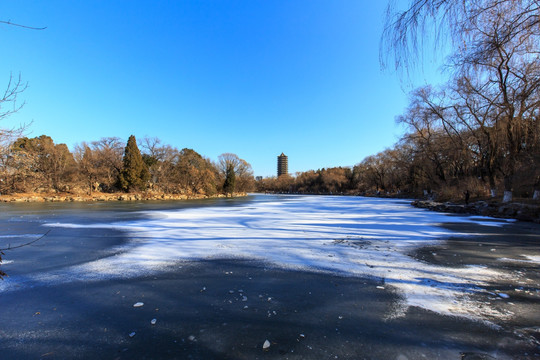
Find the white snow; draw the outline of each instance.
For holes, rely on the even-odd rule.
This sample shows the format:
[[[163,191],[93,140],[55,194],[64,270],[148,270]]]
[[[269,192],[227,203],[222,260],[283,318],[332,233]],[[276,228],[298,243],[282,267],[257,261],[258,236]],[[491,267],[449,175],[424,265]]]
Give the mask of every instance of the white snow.
[[[525,259],[506,258],[506,257],[496,259],[499,261],[513,263],[523,263],[536,264],[540,264],[540,256],[532,255],[519,255],[521,256],[525,258]]]
[[[149,272],[162,270],[186,260],[226,258],[249,258],[271,263],[286,268],[335,273],[347,276],[367,276],[384,280],[386,290],[393,289],[404,299],[394,315],[404,313],[408,306],[416,306],[443,314],[461,316],[478,319],[503,318],[510,316],[470,299],[468,295],[479,291],[493,279],[506,276],[496,270],[484,267],[451,267],[437,266],[416,260],[408,255],[410,251],[423,246],[435,244],[446,238],[467,235],[449,231],[436,225],[447,222],[474,222],[499,227],[502,223],[489,218],[452,216],[410,207],[409,201],[355,197],[307,196],[276,197],[267,202],[268,197],[256,197],[254,201],[230,207],[218,206],[147,212],[146,219],[137,221],[87,225],[54,223],[47,225],[58,227],[97,227],[121,229],[127,232],[132,241],[117,255],[71,268],[66,272],[49,273],[38,276],[37,281],[66,281],[70,278],[88,280],[123,276],[132,277]]]
[[[44,235],[45,234],[10,234],[6,235],[0,235],[0,240],[3,239],[22,238],[26,239],[29,238],[38,238]]]
[[[540,264],[540,255],[522,255],[528,259],[532,262],[538,264]]]

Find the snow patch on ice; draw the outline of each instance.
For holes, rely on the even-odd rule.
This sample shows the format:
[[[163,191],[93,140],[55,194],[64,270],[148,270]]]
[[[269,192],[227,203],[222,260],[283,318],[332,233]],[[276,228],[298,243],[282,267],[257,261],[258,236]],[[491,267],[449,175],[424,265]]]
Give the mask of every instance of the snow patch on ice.
[[[36,238],[44,235],[42,234],[9,234],[7,235],[0,235],[0,239],[4,239],[21,238]]]
[[[538,264],[540,264],[540,255],[522,255],[528,259],[532,262]]]
[[[506,257],[496,259],[499,261],[513,263],[511,262],[518,263],[519,263],[540,264],[540,256],[532,255],[519,255],[521,256],[525,258],[525,259],[506,258]]]

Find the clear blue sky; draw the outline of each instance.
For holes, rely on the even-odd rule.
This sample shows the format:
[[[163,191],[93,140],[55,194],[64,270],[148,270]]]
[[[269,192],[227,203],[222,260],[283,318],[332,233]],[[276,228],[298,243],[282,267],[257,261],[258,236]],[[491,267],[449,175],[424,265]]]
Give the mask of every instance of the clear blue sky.
[[[125,140],[129,135],[158,137],[165,143],[180,148],[191,148],[215,161],[220,153],[232,152],[251,163],[256,176],[275,176],[277,155],[283,152],[289,156],[289,172],[336,166],[352,166],[367,157],[393,145],[403,130],[395,124],[395,117],[403,112],[407,104],[407,96],[396,73],[380,71],[379,44],[386,1],[333,0],[155,1],[55,1],[17,1],[0,3],[0,19],[33,26],[47,26],[46,30],[34,31],[0,24],[0,40],[3,51],[0,60],[0,87],[5,87],[11,71],[16,75],[20,72],[29,86],[20,99],[27,102],[23,109],[0,125],[4,127],[33,121],[28,136],[50,135],[56,143],[65,143],[72,149],[75,144],[108,136],[117,136]]]

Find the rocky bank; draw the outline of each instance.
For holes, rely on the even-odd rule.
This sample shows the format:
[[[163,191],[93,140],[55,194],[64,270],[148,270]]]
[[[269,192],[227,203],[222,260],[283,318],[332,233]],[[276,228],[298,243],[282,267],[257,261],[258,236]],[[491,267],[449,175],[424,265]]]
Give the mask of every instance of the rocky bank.
[[[469,214],[494,217],[499,218],[508,218],[531,222],[540,223],[540,206],[536,205],[519,203],[506,203],[504,204],[495,202],[479,201],[468,204],[458,204],[450,202],[445,202],[443,203],[430,200],[414,200],[411,205],[420,208],[425,208],[434,211],[450,213]]]
[[[24,194],[4,195],[0,196],[0,202],[81,202],[104,201],[150,201],[173,200],[188,200],[195,199],[218,198],[224,198],[228,196],[222,194],[210,195],[192,194],[176,194],[148,193],[97,193],[90,194],[70,194],[66,193],[62,194]],[[232,197],[240,197],[248,195],[243,193],[235,193]]]

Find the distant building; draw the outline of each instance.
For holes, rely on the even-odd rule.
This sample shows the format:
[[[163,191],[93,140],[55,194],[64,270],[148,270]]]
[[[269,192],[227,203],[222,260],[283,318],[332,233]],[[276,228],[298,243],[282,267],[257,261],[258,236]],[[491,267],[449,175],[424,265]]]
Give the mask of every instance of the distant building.
[[[283,153],[277,157],[277,176],[286,175],[288,174],[288,157]]]

